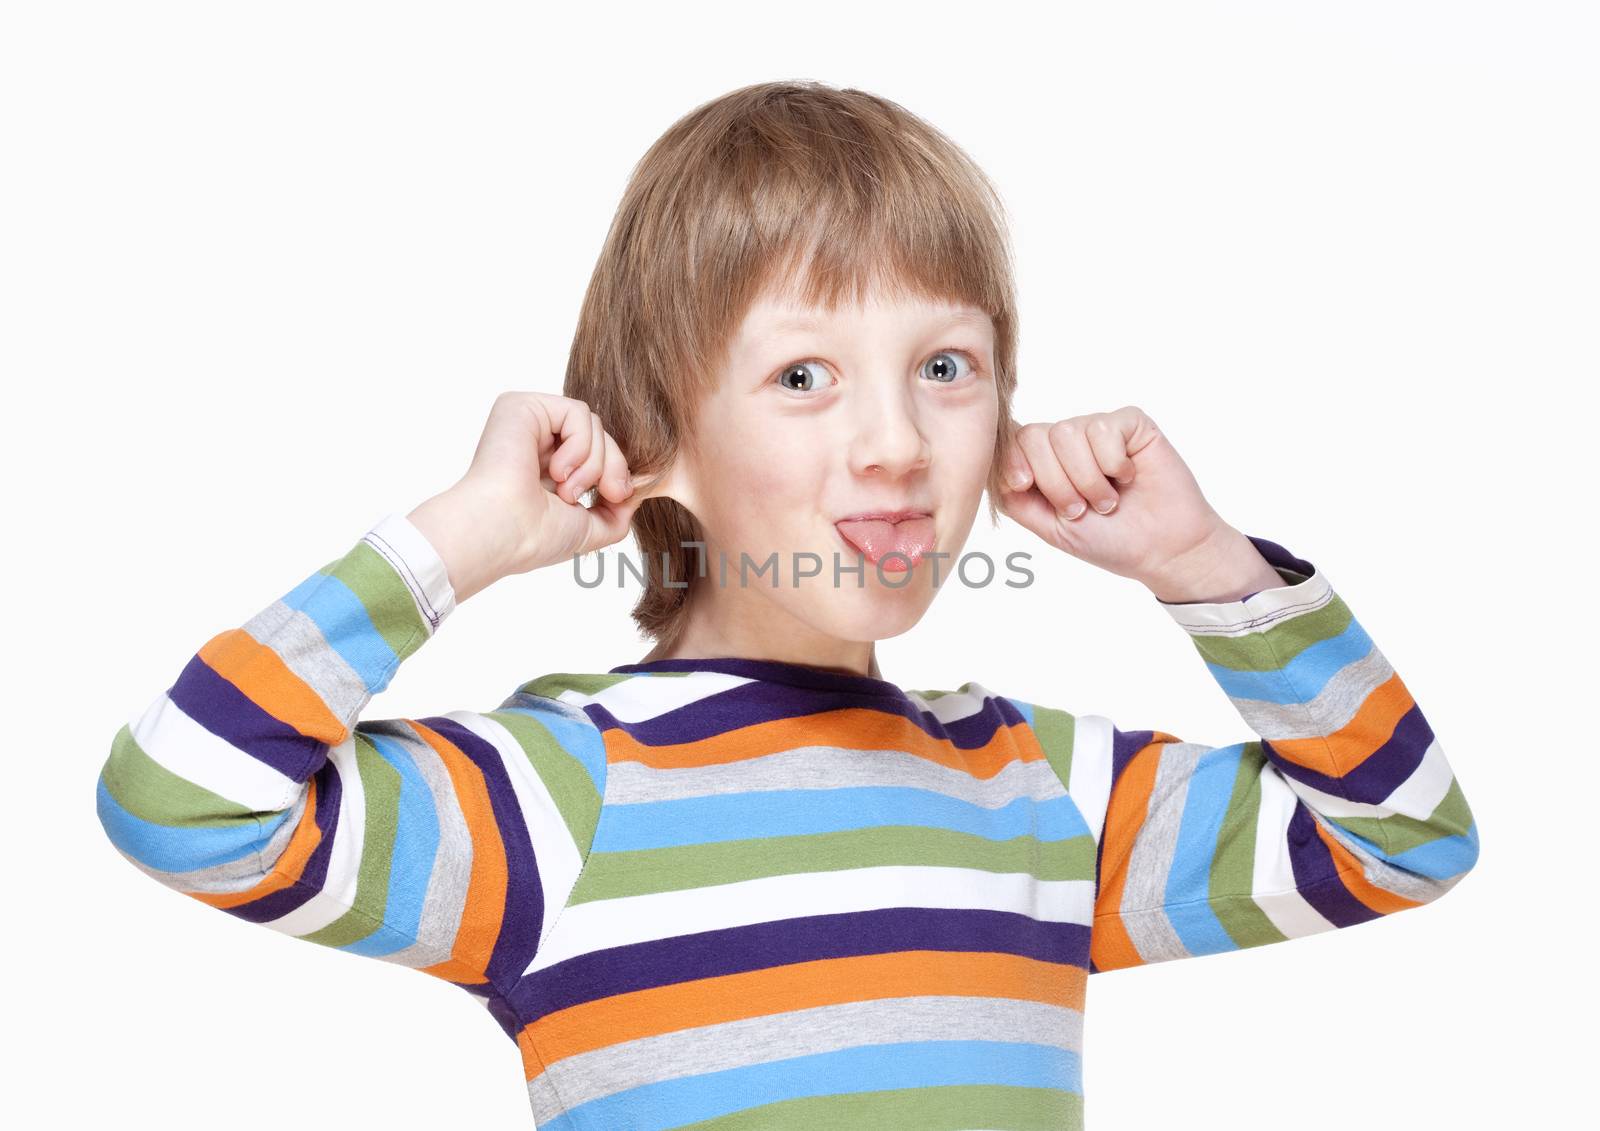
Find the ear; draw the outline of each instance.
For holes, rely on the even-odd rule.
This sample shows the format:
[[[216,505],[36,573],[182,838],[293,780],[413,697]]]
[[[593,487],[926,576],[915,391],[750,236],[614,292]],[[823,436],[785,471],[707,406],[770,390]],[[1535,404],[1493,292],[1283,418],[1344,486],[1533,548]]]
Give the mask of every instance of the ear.
[[[695,508],[693,496],[682,460],[675,458],[672,464],[665,470],[654,474],[634,477],[635,493],[634,498],[640,500],[657,497],[672,498],[693,513]]]

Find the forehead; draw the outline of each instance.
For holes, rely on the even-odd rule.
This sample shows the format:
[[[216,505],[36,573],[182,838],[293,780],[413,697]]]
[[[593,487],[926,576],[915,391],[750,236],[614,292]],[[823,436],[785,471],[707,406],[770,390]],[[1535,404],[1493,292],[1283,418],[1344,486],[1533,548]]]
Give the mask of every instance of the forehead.
[[[993,321],[985,311],[968,303],[951,299],[932,299],[918,295],[893,295],[874,290],[861,303],[843,303],[834,308],[808,304],[792,293],[765,294],[752,303],[741,324],[740,335],[746,342],[768,340],[779,337],[837,330],[845,331],[878,323],[891,323],[913,334],[951,326],[965,326],[993,332]]]

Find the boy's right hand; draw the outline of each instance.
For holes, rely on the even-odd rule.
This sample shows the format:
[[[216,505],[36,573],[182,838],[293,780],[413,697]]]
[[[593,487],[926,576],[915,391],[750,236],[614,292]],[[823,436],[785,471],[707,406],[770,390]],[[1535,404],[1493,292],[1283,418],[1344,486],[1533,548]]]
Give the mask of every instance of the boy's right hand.
[[[509,391],[496,398],[469,469],[457,484],[419,505],[408,515],[444,559],[457,603],[504,576],[525,572],[615,543],[627,534],[633,513],[649,492],[634,490],[630,469],[617,444],[585,401],[553,394]],[[592,507],[585,507],[577,500],[591,485],[598,489]]]

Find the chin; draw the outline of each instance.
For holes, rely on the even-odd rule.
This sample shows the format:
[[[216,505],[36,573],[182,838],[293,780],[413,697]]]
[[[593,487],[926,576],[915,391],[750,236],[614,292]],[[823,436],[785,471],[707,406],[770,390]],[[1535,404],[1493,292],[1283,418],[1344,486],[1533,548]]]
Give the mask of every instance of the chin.
[[[859,591],[854,588],[828,591],[826,607],[811,609],[814,615],[805,618],[820,630],[838,638],[860,641],[889,639],[907,632],[921,620],[928,607],[927,594],[916,592],[910,584],[903,590],[877,588],[870,583]]]

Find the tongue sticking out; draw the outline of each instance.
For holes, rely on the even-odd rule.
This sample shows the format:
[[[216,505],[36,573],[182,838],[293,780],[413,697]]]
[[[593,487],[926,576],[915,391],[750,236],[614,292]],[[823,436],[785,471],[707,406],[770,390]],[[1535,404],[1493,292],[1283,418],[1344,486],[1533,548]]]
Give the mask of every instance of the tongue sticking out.
[[[891,553],[903,554],[906,558],[892,557],[882,564],[885,572],[897,572],[907,569],[907,558],[913,567],[934,544],[934,525],[931,516],[909,517],[897,523],[882,519],[843,520],[835,524],[843,539],[858,548],[868,561],[878,563]]]

